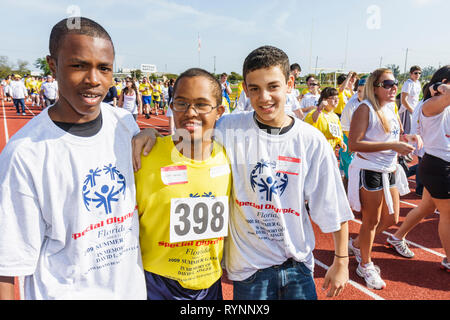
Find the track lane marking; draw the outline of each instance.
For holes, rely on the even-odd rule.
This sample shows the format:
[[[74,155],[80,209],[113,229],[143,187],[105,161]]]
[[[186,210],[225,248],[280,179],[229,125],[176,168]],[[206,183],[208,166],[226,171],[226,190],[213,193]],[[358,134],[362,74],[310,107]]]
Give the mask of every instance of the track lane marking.
[[[4,104],[4,100],[2,99],[3,118],[4,122],[5,137],[6,143],[7,144],[9,140],[9,136],[7,122],[5,108]]]
[[[349,279],[348,283],[354,287],[358,290],[371,297],[376,300],[385,300],[385,299],[378,295],[374,293],[365,287],[354,281]],[[324,269],[327,270],[329,269],[329,266],[328,266],[315,258],[315,264]]]

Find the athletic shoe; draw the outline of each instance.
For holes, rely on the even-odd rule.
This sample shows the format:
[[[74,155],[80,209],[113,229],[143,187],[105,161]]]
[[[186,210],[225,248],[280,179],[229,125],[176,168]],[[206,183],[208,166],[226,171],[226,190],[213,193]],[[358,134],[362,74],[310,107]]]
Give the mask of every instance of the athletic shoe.
[[[348,244],[348,249],[349,255],[354,255],[358,263],[362,262],[361,261],[361,256],[360,249],[353,246],[353,240],[351,237]]]
[[[450,262],[448,262],[447,258],[444,258],[442,262],[441,261],[441,265],[440,268],[445,271],[449,273],[450,273]]]
[[[401,256],[408,258],[412,258],[414,257],[414,253],[410,250],[405,240],[403,239],[399,240],[395,240],[392,236],[389,236],[386,241],[386,245],[387,247],[395,249]]]
[[[408,162],[408,163],[413,161],[413,159],[411,155],[412,154],[408,154],[404,156],[405,161]]]
[[[145,118],[148,119],[150,118],[150,115],[149,114],[145,114]]]
[[[373,289],[380,290],[385,288],[386,287],[386,283],[382,280],[378,271],[375,267],[375,265],[371,262],[364,267],[359,263],[356,272],[358,276],[362,277],[365,281],[368,288]]]
[[[24,112],[22,112],[22,115],[26,115],[26,113]]]

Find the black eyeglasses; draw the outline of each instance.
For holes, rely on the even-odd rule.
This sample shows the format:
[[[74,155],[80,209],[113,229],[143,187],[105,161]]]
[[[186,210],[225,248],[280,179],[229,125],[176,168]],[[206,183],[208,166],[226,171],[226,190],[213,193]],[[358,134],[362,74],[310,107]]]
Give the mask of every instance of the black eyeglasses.
[[[415,75],[421,75],[423,73],[419,72],[414,72]]]
[[[398,80],[385,80],[379,83],[374,85],[376,87],[383,87],[385,89],[390,89],[395,86],[398,86],[399,83]]]
[[[204,103],[198,103],[194,104],[183,102],[176,101],[172,103],[173,109],[173,110],[179,112],[185,112],[192,106],[197,113],[200,114],[205,114],[209,113],[214,109],[218,107],[218,106],[213,107],[212,105]]]

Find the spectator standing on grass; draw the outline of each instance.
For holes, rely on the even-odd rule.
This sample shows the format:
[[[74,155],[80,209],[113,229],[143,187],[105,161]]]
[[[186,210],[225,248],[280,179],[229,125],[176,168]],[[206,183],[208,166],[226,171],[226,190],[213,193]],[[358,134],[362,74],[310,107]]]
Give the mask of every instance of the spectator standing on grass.
[[[353,211],[362,212],[362,223],[358,237],[349,241],[349,252],[355,255],[358,265],[356,273],[365,280],[367,286],[372,289],[382,289],[386,287],[386,283],[382,280],[379,269],[371,260],[372,249],[375,236],[398,222],[399,216],[399,197],[409,192],[408,182],[404,171],[397,163],[397,154],[405,155],[413,151],[414,147],[405,141],[421,143],[419,137],[406,135],[404,141],[400,141],[400,131],[401,127],[399,118],[395,111],[395,100],[398,83],[391,70],[382,68],[374,71],[366,81],[364,89],[364,100],[353,113],[349,134],[349,147],[351,151],[357,152],[349,167],[348,198]]]
[[[28,92],[24,84],[20,79],[21,79],[20,75],[16,74],[15,74],[13,79],[14,80],[10,82],[8,89],[8,91],[10,95],[13,100],[14,105],[16,109],[17,115],[26,115],[25,110],[25,100],[28,95]]]

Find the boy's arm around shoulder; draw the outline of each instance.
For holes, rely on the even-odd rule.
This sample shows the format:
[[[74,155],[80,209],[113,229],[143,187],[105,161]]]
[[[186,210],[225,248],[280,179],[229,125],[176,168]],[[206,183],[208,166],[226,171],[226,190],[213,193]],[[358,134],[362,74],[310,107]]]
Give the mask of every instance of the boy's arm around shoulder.
[[[153,147],[156,141],[157,137],[163,137],[157,130],[152,128],[148,128],[141,131],[133,137],[132,142],[132,153],[133,167],[135,172],[141,168],[141,153],[145,156],[149,154]]]

